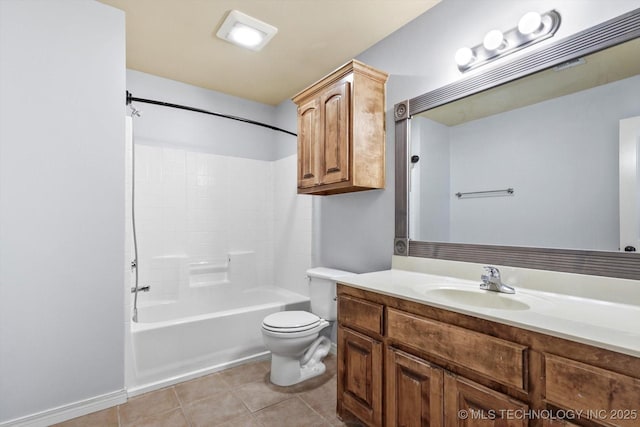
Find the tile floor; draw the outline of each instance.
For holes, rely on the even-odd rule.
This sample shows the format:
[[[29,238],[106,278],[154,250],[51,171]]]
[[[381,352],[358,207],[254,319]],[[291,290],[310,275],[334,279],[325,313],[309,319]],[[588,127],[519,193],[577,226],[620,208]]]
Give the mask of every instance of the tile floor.
[[[127,403],[55,425],[57,427],[192,427],[210,426],[239,427],[314,427],[347,426],[335,416],[336,398],[336,357],[330,354],[325,360],[327,373],[300,384],[285,388],[272,385],[269,381],[269,361],[254,362],[205,376],[131,398]]]

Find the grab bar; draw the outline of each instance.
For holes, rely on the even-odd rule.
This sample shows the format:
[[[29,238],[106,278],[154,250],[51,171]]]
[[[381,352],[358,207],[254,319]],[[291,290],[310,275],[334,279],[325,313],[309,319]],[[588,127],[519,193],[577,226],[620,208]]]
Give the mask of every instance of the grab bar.
[[[498,196],[503,195],[505,196],[514,194],[514,188],[506,188],[508,189],[494,190],[481,191],[469,192],[458,192],[454,194],[460,199],[468,196],[475,196],[473,195],[482,196]]]

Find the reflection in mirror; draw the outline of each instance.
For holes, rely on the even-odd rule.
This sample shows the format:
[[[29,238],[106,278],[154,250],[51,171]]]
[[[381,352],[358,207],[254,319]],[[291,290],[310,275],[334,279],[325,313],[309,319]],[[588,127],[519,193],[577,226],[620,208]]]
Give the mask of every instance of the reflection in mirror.
[[[640,116],[640,41],[633,40],[597,53],[425,112],[411,118],[409,156],[419,156],[419,161],[409,163],[409,238],[420,241],[589,250],[616,251],[638,241],[638,203],[640,199],[638,177],[635,173],[638,141],[626,157],[633,156],[634,174],[622,170],[619,155],[623,141],[620,137],[620,120]],[[636,180],[626,186],[635,203],[620,203],[619,180]],[[621,221],[630,209],[634,210],[633,218]],[[475,193],[509,189],[513,192]],[[470,193],[458,198],[455,193]]]

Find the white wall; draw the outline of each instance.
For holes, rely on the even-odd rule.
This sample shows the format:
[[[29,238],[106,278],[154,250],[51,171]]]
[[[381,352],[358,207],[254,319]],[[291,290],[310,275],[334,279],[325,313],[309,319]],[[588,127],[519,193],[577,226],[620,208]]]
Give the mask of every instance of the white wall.
[[[124,396],[123,337],[123,230],[125,45],[123,12],[99,3],[81,0],[70,1],[2,0],[0,6],[0,194],[0,424],[34,414],[45,415],[89,399]]]
[[[546,42],[552,42],[638,7],[637,0],[611,0],[604,9],[601,0],[444,0],[435,7],[359,55],[357,59],[390,73],[387,89],[387,161],[386,190],[331,196],[319,199],[313,213],[319,212],[318,229],[320,245],[314,255],[314,263],[338,267],[358,272],[390,268],[393,250],[394,220],[394,126],[392,118],[393,104],[453,82],[461,77],[453,60],[454,53],[460,46],[479,44],[487,31],[495,27],[507,29],[516,25],[521,15],[530,10],[545,11],[555,8],[562,15],[562,24],[554,37]]]

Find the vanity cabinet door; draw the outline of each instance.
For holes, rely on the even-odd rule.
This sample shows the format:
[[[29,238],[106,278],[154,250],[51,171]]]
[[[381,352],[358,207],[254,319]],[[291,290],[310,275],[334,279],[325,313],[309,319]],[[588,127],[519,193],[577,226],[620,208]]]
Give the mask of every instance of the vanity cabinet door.
[[[445,427],[525,427],[529,425],[525,415],[528,410],[528,405],[513,399],[503,394],[487,388],[471,381],[454,375],[447,372],[444,377],[444,409]]]
[[[346,328],[339,326],[338,331],[338,399],[339,403],[338,413],[343,416],[341,406],[370,426],[382,426],[382,381],[383,359],[383,347],[382,343],[372,338]]]
[[[430,364],[423,360],[396,349],[388,347],[386,353],[386,392],[385,396],[386,426],[391,427],[443,427],[443,370]]]

